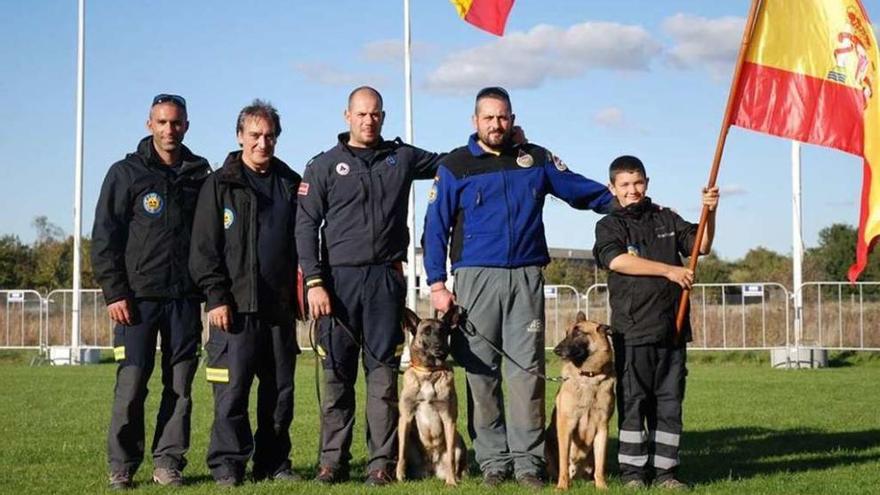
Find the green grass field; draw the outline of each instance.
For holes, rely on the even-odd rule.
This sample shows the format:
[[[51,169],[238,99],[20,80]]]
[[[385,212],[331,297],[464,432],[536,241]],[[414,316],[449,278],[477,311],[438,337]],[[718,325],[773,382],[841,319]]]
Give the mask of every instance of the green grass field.
[[[762,354],[739,355],[731,353],[716,355],[692,353],[686,401],[681,476],[693,484],[695,493],[758,494],[762,493],[837,494],[880,493],[880,360],[877,355],[838,356],[832,359],[833,368],[817,370],[771,370]],[[105,438],[115,369],[112,363],[81,367],[28,367],[29,356],[16,353],[0,353],[0,492],[20,494],[74,493],[99,493],[106,490]],[[304,354],[299,360],[296,379],[296,409],[293,430],[293,460],[296,470],[308,477],[313,476],[318,431],[312,355]],[[382,492],[390,494],[431,493],[485,493],[477,474],[472,474],[458,489],[448,489],[435,480],[399,484],[380,489],[366,490],[359,481],[327,488],[311,482],[287,484],[273,483],[247,484],[235,490],[239,493],[336,493]],[[204,463],[211,414],[211,393],[201,369],[197,378],[190,464],[184,493],[213,493],[217,491]],[[168,493],[148,480],[152,466],[148,460],[136,476],[137,493]],[[359,411],[354,448],[355,470],[362,470],[364,457],[363,416]],[[616,440],[612,440],[611,458],[612,474],[610,493],[626,493],[616,476]],[[148,406],[154,413],[158,396],[158,373],[154,378]],[[500,493],[526,493],[512,482],[501,487]],[[591,484],[576,483],[573,492],[593,491]],[[548,408],[555,390],[553,385],[548,390]],[[553,361],[550,371],[559,368]]]

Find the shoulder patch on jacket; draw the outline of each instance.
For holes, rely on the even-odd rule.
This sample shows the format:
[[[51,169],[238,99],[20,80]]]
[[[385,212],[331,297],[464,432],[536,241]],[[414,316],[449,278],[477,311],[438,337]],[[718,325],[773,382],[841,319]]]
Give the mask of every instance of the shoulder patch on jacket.
[[[305,196],[307,196],[309,191],[309,183],[307,182],[301,182],[298,189],[298,195]]]

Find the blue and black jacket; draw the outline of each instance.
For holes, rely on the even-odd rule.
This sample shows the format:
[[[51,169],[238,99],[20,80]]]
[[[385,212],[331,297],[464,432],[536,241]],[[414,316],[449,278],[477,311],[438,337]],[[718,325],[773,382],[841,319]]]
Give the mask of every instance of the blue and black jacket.
[[[549,260],[542,215],[546,194],[552,194],[578,209],[590,209],[602,213],[607,212],[613,197],[605,186],[571,171],[560,159],[542,147],[532,144],[510,145],[497,154],[483,150],[478,143],[476,135],[472,135],[467,145],[453,151],[442,160],[429,195],[424,239],[425,265],[428,284],[447,279],[446,262],[448,252],[454,270],[461,267],[500,267],[509,268],[547,264]]]

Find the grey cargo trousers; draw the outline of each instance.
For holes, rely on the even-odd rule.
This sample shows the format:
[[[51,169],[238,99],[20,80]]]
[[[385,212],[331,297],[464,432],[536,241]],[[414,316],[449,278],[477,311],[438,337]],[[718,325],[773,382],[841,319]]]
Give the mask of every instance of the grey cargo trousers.
[[[452,339],[452,355],[465,369],[467,374],[468,428],[475,450],[476,460],[483,473],[513,473],[518,478],[526,474],[544,475],[545,382],[505,361],[481,337],[455,332]],[[477,331],[516,360],[523,367],[543,374],[545,366],[544,347],[544,302],[542,269],[538,265],[518,268],[461,268],[455,271],[455,292],[457,304],[466,310],[469,329]],[[506,407],[502,390],[502,377],[506,384],[507,402]]]

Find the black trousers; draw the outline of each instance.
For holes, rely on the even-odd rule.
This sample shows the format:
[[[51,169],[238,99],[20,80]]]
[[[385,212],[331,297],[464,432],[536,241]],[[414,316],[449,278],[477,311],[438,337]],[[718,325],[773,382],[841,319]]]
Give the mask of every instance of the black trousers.
[[[207,456],[207,463],[215,479],[232,476],[239,480],[243,479],[248,460],[253,456],[253,476],[258,479],[266,477],[291,467],[289,457],[291,446],[289,430],[293,417],[295,357],[298,352],[294,322],[280,324],[252,313],[235,313],[232,329],[227,333],[211,327],[206,349],[208,354],[207,379],[213,384],[214,416]],[[254,377],[258,378],[257,401],[257,431],[252,434],[248,411],[248,400]]]
[[[355,386],[358,364],[362,352],[366,379],[366,438],[369,456],[367,469],[392,469],[396,465],[398,408],[397,374],[404,341],[401,323],[405,294],[405,284],[402,273],[391,263],[356,267],[333,267],[328,285],[330,291],[333,316],[339,319],[342,325],[337,324],[333,318],[322,318],[318,331],[319,354],[323,354],[324,386],[320,464],[338,469],[347,470],[351,459],[350,450],[353,435],[355,408]]]
[[[617,394],[619,437],[619,449],[618,458],[622,482],[637,479],[644,481],[653,479],[656,483],[674,477],[679,463],[679,447],[682,430],[682,404],[685,392],[686,364],[686,346],[664,343],[630,346],[624,344],[622,336],[614,335],[617,375]]]
[[[144,405],[148,392],[147,386],[154,367],[157,341],[157,335],[161,335],[161,363],[163,388],[152,445],[154,467],[183,469],[187,462],[185,456],[190,444],[190,426],[192,403],[191,386],[198,363],[198,353],[201,332],[200,303],[192,299],[169,299],[151,300],[135,300],[132,309],[133,326],[117,325],[114,329],[114,355],[118,363],[111,418],[107,443],[109,471],[134,473],[143,461],[145,446]]]

